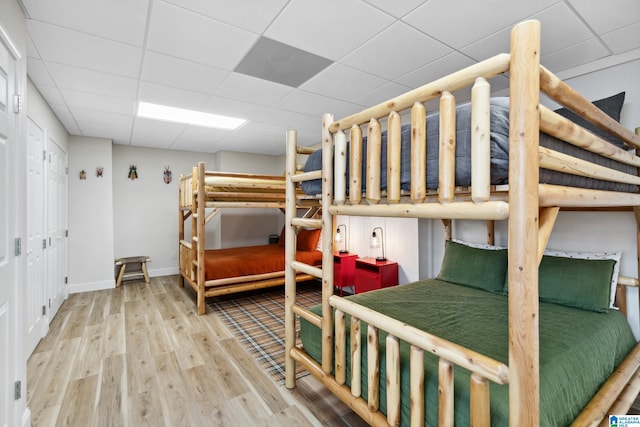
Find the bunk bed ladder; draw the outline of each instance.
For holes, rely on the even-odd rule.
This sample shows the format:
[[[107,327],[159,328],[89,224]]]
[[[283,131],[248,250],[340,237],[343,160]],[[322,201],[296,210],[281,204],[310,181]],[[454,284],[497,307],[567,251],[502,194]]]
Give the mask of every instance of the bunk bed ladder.
[[[299,174],[296,160],[298,154],[307,155],[313,153],[314,149],[297,146],[297,132],[289,129],[286,136],[287,163],[286,168],[287,177],[286,182],[285,243],[286,264],[285,269],[285,351],[286,385],[289,389],[295,387],[295,362],[290,353],[295,348],[296,336],[295,316],[297,315],[320,327],[323,318],[296,304],[296,272],[300,271],[314,277],[323,279],[323,299],[327,288],[327,276],[323,274],[322,268],[297,261],[295,257],[296,251],[296,238],[297,230],[303,228],[322,229],[322,236],[323,266],[327,265],[327,258],[333,261],[331,227],[326,227],[326,222],[329,210],[318,207],[310,207],[302,217],[296,217],[297,205],[296,186],[301,182],[319,179],[323,176],[321,170]],[[317,215],[322,211],[322,216],[318,220]],[[330,280],[331,291],[334,281]]]

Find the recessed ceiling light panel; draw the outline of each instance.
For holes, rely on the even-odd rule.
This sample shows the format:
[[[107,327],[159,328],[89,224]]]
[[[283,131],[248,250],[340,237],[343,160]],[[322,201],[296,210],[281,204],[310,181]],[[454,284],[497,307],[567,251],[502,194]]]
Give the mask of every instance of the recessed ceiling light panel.
[[[207,127],[234,130],[246,122],[245,119],[236,118],[190,110],[139,101],[137,116],[152,119],[193,125]]]

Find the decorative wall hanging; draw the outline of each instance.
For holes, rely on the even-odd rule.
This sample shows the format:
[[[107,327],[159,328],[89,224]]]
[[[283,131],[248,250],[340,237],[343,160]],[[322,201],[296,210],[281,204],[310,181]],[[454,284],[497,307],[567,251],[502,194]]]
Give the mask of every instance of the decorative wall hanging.
[[[82,180],[86,180],[86,172],[85,170],[81,170],[79,173],[79,179]]]
[[[134,180],[138,178],[136,163],[131,163],[130,166],[128,176],[129,179]]]
[[[172,179],[172,173],[170,169],[170,166],[165,166],[164,169],[164,182],[167,184],[171,183]]]
[[[103,173],[104,169],[102,166],[98,166],[96,169],[96,175],[98,178],[102,178],[103,177]]]

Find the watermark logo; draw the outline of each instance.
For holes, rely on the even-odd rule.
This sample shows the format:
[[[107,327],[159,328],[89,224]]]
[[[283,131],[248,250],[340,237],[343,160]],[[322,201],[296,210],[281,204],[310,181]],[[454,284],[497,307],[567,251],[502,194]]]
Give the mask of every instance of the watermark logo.
[[[609,415],[609,427],[640,427],[640,415]]]

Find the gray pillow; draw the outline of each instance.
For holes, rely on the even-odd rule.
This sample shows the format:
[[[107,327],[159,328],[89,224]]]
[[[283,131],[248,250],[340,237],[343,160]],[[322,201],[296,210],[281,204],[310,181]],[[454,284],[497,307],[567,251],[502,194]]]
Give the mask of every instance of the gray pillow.
[[[598,136],[621,148],[626,148],[624,142],[612,136],[603,130],[577,115],[577,114],[565,108],[555,110],[555,112],[567,118]],[[600,99],[592,103],[619,123],[621,111],[625,97],[625,92],[621,92],[617,94],[604,99]]]

